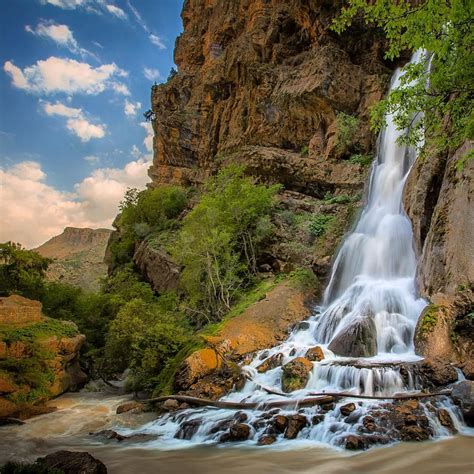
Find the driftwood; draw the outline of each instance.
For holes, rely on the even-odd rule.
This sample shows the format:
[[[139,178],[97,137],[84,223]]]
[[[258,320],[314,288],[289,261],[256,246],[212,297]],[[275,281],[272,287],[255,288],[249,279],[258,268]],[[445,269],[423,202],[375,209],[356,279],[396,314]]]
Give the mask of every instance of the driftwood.
[[[322,405],[333,402],[335,398],[352,398],[376,400],[400,400],[417,399],[450,395],[450,391],[447,390],[433,393],[417,394],[410,394],[394,396],[379,396],[357,395],[349,393],[333,392],[309,393],[309,397],[297,399],[289,398],[282,400],[263,402],[236,402],[213,400],[183,395],[172,395],[143,400],[147,403],[157,403],[164,402],[168,400],[175,400],[181,403],[186,403],[190,405],[205,406],[227,409],[268,409],[280,407],[302,407],[307,406]],[[269,392],[279,395],[284,395],[277,392]]]

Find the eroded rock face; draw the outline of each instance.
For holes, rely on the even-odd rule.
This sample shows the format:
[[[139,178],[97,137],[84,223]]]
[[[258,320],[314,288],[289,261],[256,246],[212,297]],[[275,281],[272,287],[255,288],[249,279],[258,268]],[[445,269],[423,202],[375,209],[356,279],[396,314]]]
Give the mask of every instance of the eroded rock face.
[[[462,411],[464,418],[466,422],[470,426],[474,426],[474,382],[470,381],[462,381],[457,383],[452,387],[452,391],[451,396],[455,403],[459,405]]]
[[[224,1],[193,0],[185,2],[182,14],[184,31],[176,43],[175,60],[180,72],[167,82],[152,89],[152,108],[155,115],[154,163],[149,173],[155,186],[162,183],[200,184],[214,168],[229,159],[243,161],[254,175],[285,184],[285,188],[321,197],[327,192],[337,188],[352,189],[360,186],[360,166],[334,161],[348,155],[356,148],[363,153],[369,151],[373,142],[368,123],[368,108],[383,95],[390,71],[383,62],[382,43],[372,31],[348,31],[341,39],[327,30],[335,10],[331,2],[325,4],[315,1],[277,2],[238,0],[230,2]],[[358,130],[350,147],[336,147],[338,132],[335,122],[337,111],[358,115],[360,119]]]
[[[375,324],[372,318],[368,317],[354,320],[336,334],[327,348],[339,356],[354,357],[371,357],[377,354],[377,336]]]

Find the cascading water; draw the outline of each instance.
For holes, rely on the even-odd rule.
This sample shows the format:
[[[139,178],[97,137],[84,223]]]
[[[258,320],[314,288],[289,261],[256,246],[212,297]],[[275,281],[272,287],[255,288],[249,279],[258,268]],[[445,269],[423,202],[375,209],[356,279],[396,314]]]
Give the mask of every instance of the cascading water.
[[[224,400],[264,403],[282,398],[261,389],[265,387],[281,392],[282,367],[278,367],[261,374],[255,369],[267,358],[281,353],[283,365],[297,357],[303,357],[309,348],[319,345],[326,356],[322,361],[313,363],[313,369],[305,388],[291,392],[288,397],[303,398],[312,392],[350,392],[354,394],[390,396],[397,392],[421,389],[418,383],[408,370],[403,371],[401,366],[420,359],[414,354],[413,339],[416,322],[426,302],[417,296],[415,283],[416,257],[413,249],[411,224],[404,212],[402,204],[403,187],[410,168],[417,156],[414,148],[397,144],[397,140],[403,132],[397,130],[392,117],[388,115],[386,127],[379,137],[377,159],[372,168],[366,205],[354,229],[345,240],[336,257],[322,305],[301,329],[295,330],[284,343],[267,351],[260,351],[243,370],[251,375],[243,389],[227,395]],[[165,416],[143,427],[142,432],[160,434],[160,442],[180,442],[175,438],[185,439],[194,443],[215,443],[223,433],[215,428],[233,418],[234,412],[222,409],[189,410]],[[326,412],[322,419],[318,407],[299,409],[309,419],[318,419],[318,423],[310,423],[299,432],[298,438],[337,445],[344,436],[357,432],[362,415],[379,402],[361,402],[354,399],[358,404],[352,421],[341,414],[340,407],[347,399]],[[375,341],[369,358],[349,353],[344,358],[331,351],[331,343],[348,329],[364,323],[369,333],[365,335]],[[265,430],[264,416],[257,411],[248,411],[243,415],[251,429],[249,440],[255,444]],[[427,416],[435,427],[436,434],[441,435],[450,433],[427,411]],[[391,88],[400,86],[401,71],[397,70],[393,76]],[[281,414],[295,414],[294,410],[280,410]],[[455,409],[445,401],[445,406],[454,414]],[[421,53],[416,53],[411,61],[417,61]]]

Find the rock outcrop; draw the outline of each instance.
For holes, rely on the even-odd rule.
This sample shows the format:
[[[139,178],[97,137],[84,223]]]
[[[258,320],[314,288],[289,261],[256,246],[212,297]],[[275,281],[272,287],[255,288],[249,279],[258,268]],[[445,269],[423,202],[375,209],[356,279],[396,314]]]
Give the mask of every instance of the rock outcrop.
[[[377,336],[375,324],[371,316],[352,320],[347,326],[342,328],[334,337],[328,347],[329,350],[333,351],[336,355],[348,357],[371,357],[377,354]]]
[[[85,336],[79,334],[76,326],[71,322],[55,320],[41,315],[41,303],[14,295],[0,300],[0,417],[13,416],[19,418],[27,418],[48,409],[37,405],[68,390],[79,388],[88,379],[79,366],[79,352],[85,340]]]
[[[474,160],[468,160],[460,167],[461,160],[473,147],[472,142],[467,142],[453,153],[443,152],[432,152],[428,149],[426,157],[417,161],[412,168],[405,187],[404,198],[404,205],[413,224],[416,248],[419,254],[418,283],[422,295],[430,300],[432,304],[426,308],[419,320],[415,336],[415,346],[418,353],[428,358],[439,357],[457,364],[465,373],[467,377],[473,378],[474,342],[474,321],[472,316],[474,309],[474,241],[472,237],[474,226],[474,184],[473,180]]]
[[[66,227],[63,233],[54,237],[34,250],[44,257],[53,259],[53,263],[48,267],[47,276],[49,280],[67,283],[88,290],[98,290],[100,279],[107,275],[107,266],[104,262],[105,251],[112,230],[106,229],[97,229]]]

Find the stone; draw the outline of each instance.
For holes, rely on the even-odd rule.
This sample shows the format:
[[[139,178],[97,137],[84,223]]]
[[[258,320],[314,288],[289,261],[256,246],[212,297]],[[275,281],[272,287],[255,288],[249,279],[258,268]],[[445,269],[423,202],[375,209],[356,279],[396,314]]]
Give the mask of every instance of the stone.
[[[424,441],[429,439],[431,435],[430,431],[424,427],[416,425],[408,425],[410,426],[405,426],[400,429],[400,437],[402,441]]]
[[[288,425],[288,419],[286,416],[282,415],[278,415],[273,418],[273,425],[277,431],[277,432],[282,433],[284,432]]]
[[[92,436],[99,437],[111,440],[115,440],[119,442],[123,441],[123,440],[127,439],[127,436],[122,435],[113,430],[108,429],[110,430],[103,430],[98,432],[88,433]]]
[[[353,403],[349,403],[340,407],[340,411],[343,416],[347,416],[351,414],[356,408],[356,405]]]
[[[37,459],[36,463],[45,466],[50,469],[55,469],[61,471],[65,474],[107,474],[107,468],[102,462],[88,453],[84,452],[59,451]]]
[[[324,359],[324,355],[323,350],[318,345],[307,350],[305,357],[307,359],[314,362],[318,362]]]
[[[0,417],[0,426],[19,425],[21,425],[25,424],[24,421],[20,420],[16,418],[8,417]]]
[[[301,430],[306,426],[307,426],[308,422],[305,416],[298,414],[288,417],[288,425],[284,434],[284,437],[288,439],[295,439],[298,435]]]
[[[191,420],[185,421],[181,423],[179,428],[174,437],[178,439],[187,440],[191,440],[194,435],[202,424],[202,420],[200,419]]]
[[[462,412],[465,422],[470,426],[474,426],[474,382],[465,380],[457,383],[452,386],[451,396],[453,400],[460,408]]]
[[[273,444],[276,441],[276,437],[273,435],[269,435],[268,434],[261,436],[258,440],[258,445],[265,446]]]
[[[263,373],[275,368],[281,366],[283,358],[284,357],[282,353],[277,353],[267,358],[263,363],[258,366],[257,365],[257,370],[259,373]]]
[[[231,441],[243,441],[248,439],[250,434],[250,426],[246,424],[242,423],[235,423],[230,426],[229,432]]]
[[[371,317],[365,317],[356,319],[340,330],[333,338],[328,347],[329,350],[340,356],[349,357],[371,357],[377,354],[377,336],[375,324]]]
[[[282,390],[287,393],[304,388],[308,382],[313,366],[312,362],[302,357],[298,357],[284,365],[282,369]]]
[[[423,379],[425,385],[437,387],[441,386],[445,386],[458,380],[458,375],[455,367],[438,358],[434,358],[423,360],[417,367],[418,373]]]
[[[144,409],[144,405],[140,402],[136,401],[131,401],[123,403],[122,404],[118,406],[116,410],[116,414],[120,414],[125,413],[131,411],[141,411]]]
[[[344,447],[349,450],[362,450],[367,449],[368,445],[367,441],[364,437],[355,435],[349,435],[345,437],[344,442]]]
[[[372,416],[365,416],[362,421],[362,423],[364,427],[367,431],[372,432],[376,431],[377,427],[375,420]]]
[[[439,409],[437,415],[441,425],[447,428],[452,432],[456,429],[454,429],[454,424],[451,416],[449,412],[445,409]]]
[[[164,410],[169,411],[175,411],[179,409],[179,403],[177,400],[171,399],[169,399],[165,401],[162,406]]]

